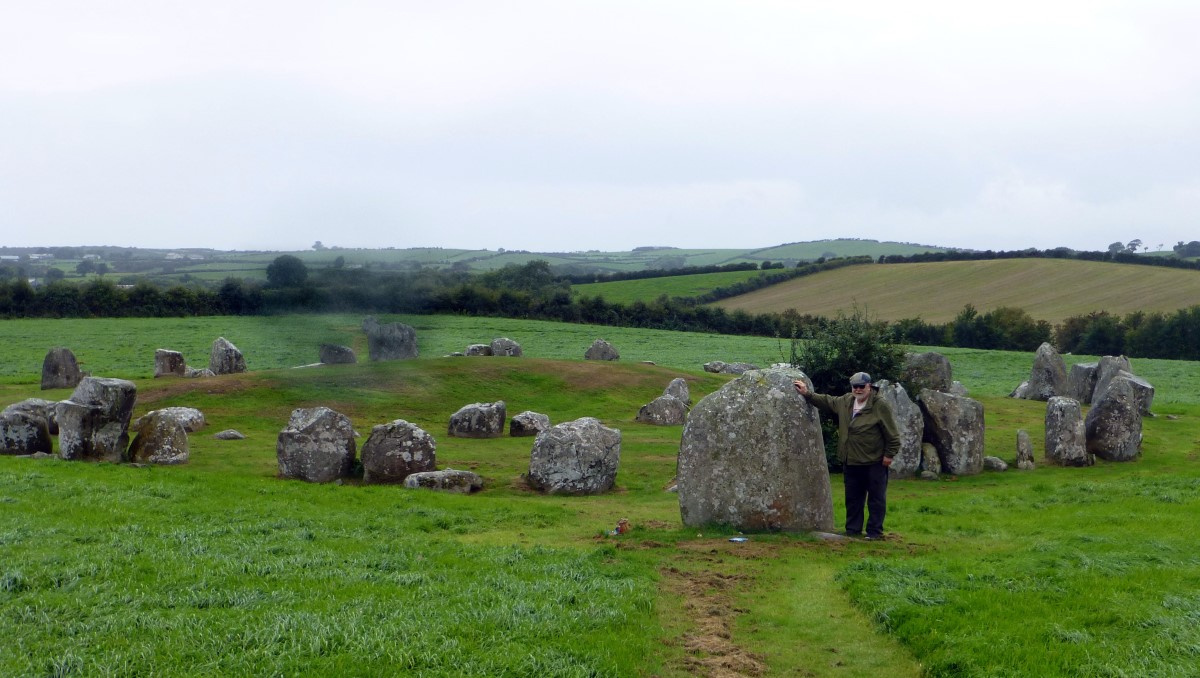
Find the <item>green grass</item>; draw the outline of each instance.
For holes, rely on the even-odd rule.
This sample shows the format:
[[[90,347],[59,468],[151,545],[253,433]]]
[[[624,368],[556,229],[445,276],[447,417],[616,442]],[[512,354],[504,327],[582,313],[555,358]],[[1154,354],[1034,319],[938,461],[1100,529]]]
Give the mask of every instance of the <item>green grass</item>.
[[[657,278],[572,285],[572,292],[581,296],[594,297],[602,297],[609,303],[629,304],[638,301],[649,302],[664,294],[668,297],[695,297],[713,290],[757,277],[766,273],[760,270],[749,270],[675,276]]]
[[[1024,309],[1035,319],[1058,323],[1068,317],[1104,310],[1119,316],[1136,311],[1169,313],[1194,305],[1200,296],[1200,272],[1128,264],[1048,259],[1003,259],[986,261],[867,265],[848,267],[796,279],[716,303],[719,307],[753,313],[780,312],[793,307],[801,313],[833,317],[839,310],[847,312],[857,304],[884,321],[919,317],[927,322],[944,323],[953,319],[968,303],[982,312],[1004,306]]]
[[[676,496],[662,490],[674,474],[681,428],[638,425],[635,412],[677,375],[688,379],[696,399],[719,388],[729,377],[700,372],[703,361],[770,355],[777,342],[697,334],[644,332],[510,320],[431,317],[404,318],[419,329],[421,360],[288,370],[314,360],[317,341],[358,342],[358,315],[138,321],[4,321],[0,329],[6,348],[0,406],[30,396],[66,397],[36,387],[40,358],[48,345],[71,343],[94,370],[134,379],[139,389],[135,415],[170,404],[204,410],[210,426],[191,436],[191,463],[181,467],[141,467],[0,457],[0,624],[11,631],[0,646],[0,675],[410,675],[685,676],[722,663],[756,662],[764,675],[853,676],[1191,676],[1200,664],[1200,565],[1191,531],[1200,509],[1200,365],[1176,361],[1133,361],[1134,370],[1157,386],[1156,417],[1145,420],[1143,456],[1131,463],[978,475],[937,482],[898,481],[891,484],[887,543],[828,544],[790,535],[753,535],[747,544],[730,544],[728,529],[683,529]],[[471,469],[485,477],[485,492],[467,497],[356,483],[317,485],[275,479],[275,438],[294,407],[326,405],[348,414],[359,432],[399,417],[414,422],[436,438],[438,466]],[[528,466],[530,439],[459,439],[444,435],[449,415],[464,403],[505,399],[510,414],[533,408],[558,422],[590,415],[622,430],[622,459],[615,492],[595,497],[547,497],[525,490],[519,478]],[[1044,404],[1003,397],[1030,372],[1032,354],[947,350],[957,377],[985,405],[987,453],[1013,461],[1017,428],[1028,429],[1041,462]],[[206,380],[151,380],[153,346],[168,344],[204,354],[218,331],[245,351],[254,372]],[[521,340],[526,358],[441,358],[442,352],[498,336]],[[595,335],[616,341],[624,357],[615,365],[579,359]],[[618,518],[629,518],[634,530],[621,538],[606,535]],[[222,442],[210,434],[237,427],[248,439]],[[725,638],[703,632],[713,618],[726,620]],[[840,476],[833,476],[836,515],[842,516]]]

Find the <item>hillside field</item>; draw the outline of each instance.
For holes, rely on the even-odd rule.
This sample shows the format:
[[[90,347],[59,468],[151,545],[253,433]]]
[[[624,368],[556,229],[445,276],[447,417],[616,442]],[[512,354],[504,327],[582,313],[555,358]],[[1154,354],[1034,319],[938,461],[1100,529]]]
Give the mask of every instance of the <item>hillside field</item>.
[[[739,544],[725,528],[684,529],[671,492],[681,428],[639,424],[635,413],[676,377],[684,377],[696,401],[732,378],[699,369],[708,360],[772,362],[782,349],[776,340],[467,317],[393,317],[418,329],[419,360],[368,363],[359,315],[169,319],[11,320],[0,323],[0,407],[28,397],[64,399],[70,391],[38,389],[41,358],[52,345],[70,346],[93,374],[133,379],[139,388],[135,417],[165,405],[193,406],[204,411],[209,426],[191,436],[191,462],[182,466],[139,467],[0,456],[0,624],[13,631],[0,646],[0,675],[662,676],[1192,676],[1200,665],[1200,564],[1192,533],[1200,495],[1200,362],[1133,360],[1134,370],[1156,386],[1155,417],[1144,420],[1143,455],[1134,462],[1070,469],[1048,467],[1042,458],[1045,404],[1004,397],[1029,373],[1033,354],[946,349],[958,378],[986,408],[986,453],[1013,461],[1017,429],[1028,430],[1037,454],[1037,470],[891,483],[886,542],[824,542],[804,535],[754,534]],[[350,482],[320,485],[276,479],[275,440],[293,408],[322,405],[344,412],[364,436],[376,425],[403,417],[436,438],[438,466],[473,470],[486,480],[483,493],[462,497]],[[447,419],[462,405],[503,399],[510,415],[528,409],[548,414],[554,423],[590,415],[622,431],[621,464],[615,491],[592,497],[543,496],[525,487],[530,438],[463,439],[446,436]],[[251,373],[199,380],[151,379],[154,348],[179,349],[193,366],[203,364],[215,336],[226,336],[246,354]],[[500,335],[522,343],[525,358],[442,357]],[[351,345],[361,356],[357,365],[310,367],[323,340]],[[623,355],[616,364],[583,360],[582,352],[599,336],[613,342]],[[248,435],[244,441],[217,441],[211,434],[231,427]],[[841,476],[832,475],[835,516],[843,517]],[[621,517],[634,526],[627,535],[608,534]]]
[[[1200,299],[1200,271],[1174,269],[1137,265],[1054,259],[1002,259],[979,261],[897,264],[872,264],[853,266],[795,279],[714,304],[728,310],[743,310],[751,313],[778,312],[795,307],[800,313],[832,317],[839,311],[849,312],[856,303],[884,321],[918,317],[927,322],[944,323],[953,319],[968,303],[982,312],[1004,306],[1025,309],[1034,319],[1057,323],[1068,317],[1102,310],[1120,316],[1136,311],[1168,313],[1197,304]]]

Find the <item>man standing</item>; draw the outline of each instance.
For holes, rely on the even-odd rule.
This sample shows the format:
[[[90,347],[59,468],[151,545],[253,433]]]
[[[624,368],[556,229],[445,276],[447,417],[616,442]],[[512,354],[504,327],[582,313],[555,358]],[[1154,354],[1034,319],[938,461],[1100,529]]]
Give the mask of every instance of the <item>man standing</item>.
[[[877,396],[877,389],[872,385],[870,375],[859,371],[850,378],[852,392],[839,397],[810,392],[805,381],[795,379],[794,384],[799,394],[815,406],[836,416],[839,424],[838,461],[843,464],[846,512],[846,534],[853,537],[862,536],[865,503],[868,512],[865,537],[869,540],[883,539],[889,466],[900,447],[900,439],[891,409],[887,402]]]

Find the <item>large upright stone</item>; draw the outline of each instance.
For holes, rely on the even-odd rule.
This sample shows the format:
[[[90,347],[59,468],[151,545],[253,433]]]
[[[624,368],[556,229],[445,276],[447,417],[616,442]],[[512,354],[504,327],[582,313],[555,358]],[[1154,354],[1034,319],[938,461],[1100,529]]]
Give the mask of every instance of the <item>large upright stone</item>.
[[[1045,417],[1045,458],[1048,463],[1064,466],[1084,467],[1094,465],[1094,458],[1087,450],[1083,415],[1079,402],[1071,398],[1058,396],[1048,399]]]
[[[360,453],[365,483],[399,483],[412,473],[436,471],[436,440],[417,425],[398,418],[390,423],[374,426]]]
[[[56,347],[49,350],[43,361],[41,377],[41,389],[74,388],[80,383],[84,376],[78,365],[75,355],[69,349],[62,347]]]
[[[298,479],[310,482],[328,482],[347,477],[351,474],[356,454],[355,435],[351,422],[346,416],[326,407],[300,408],[293,411],[286,427],[280,433],[277,440],[278,477],[288,479]]]
[[[1033,365],[1029,379],[1023,393],[1017,396],[1024,399],[1046,401],[1051,397],[1067,394],[1067,376],[1065,363],[1062,357],[1050,343],[1042,343],[1036,351]]]
[[[246,363],[241,351],[224,337],[218,337],[214,342],[210,353],[209,370],[215,375],[242,373],[246,371]]]
[[[619,360],[619,353],[616,348],[606,341],[602,339],[596,339],[590,347],[585,352],[584,359],[589,360],[599,360],[614,361]]]
[[[984,434],[984,409],[981,403],[972,399],[927,389],[920,392],[919,401],[924,415],[925,439],[934,445],[940,458],[942,472],[957,475],[972,475],[980,473],[983,468]]]
[[[1085,418],[1086,445],[1088,452],[1108,461],[1131,461],[1139,455],[1142,436],[1142,417],[1140,413],[1140,399],[1137,391],[1129,378],[1119,375],[1114,377],[1102,391],[1098,389],[1094,401]]]
[[[505,401],[501,400],[491,403],[475,403],[463,406],[450,417],[448,428],[448,434],[453,437],[474,438],[492,438],[502,436],[505,422],[507,418]]]
[[[154,378],[174,376],[185,377],[187,368],[183,354],[180,352],[166,349],[157,349],[155,353],[155,363]]]
[[[121,462],[129,442],[128,429],[136,398],[136,385],[131,381],[109,378],[85,377],[75,389],[70,399],[57,403],[56,416],[59,427],[60,456],[67,460],[88,460]]]
[[[889,476],[895,478],[912,478],[919,474],[922,458],[921,446],[924,432],[924,417],[919,405],[910,398],[904,386],[881,380],[878,384],[879,390],[877,396],[889,404],[893,413],[901,442],[900,449],[889,467]]]
[[[1083,404],[1087,404],[1091,402],[1097,379],[1098,363],[1076,363],[1071,366],[1068,373],[1067,393],[1063,394]]]
[[[1121,372],[1134,373],[1129,360],[1124,356],[1102,356],[1097,364],[1095,382],[1088,403],[1098,400],[1111,381]]]
[[[948,358],[942,354],[934,352],[925,352],[921,353],[907,353],[900,380],[907,390],[913,393],[919,393],[924,389],[928,389],[945,392],[949,392],[953,383],[952,368]]]
[[[1127,380],[1134,391],[1138,404],[1139,414],[1152,416],[1151,409],[1156,389],[1147,381],[1129,372],[1121,370],[1112,378],[1095,391],[1094,398],[1098,399],[1102,398],[1105,390],[1119,377]]]
[[[186,429],[182,421],[167,410],[156,410],[138,419],[133,428],[134,436],[127,454],[127,460],[136,463],[159,464],[169,465],[186,463],[190,457],[190,448]]]
[[[687,406],[684,402],[672,395],[663,395],[641,407],[636,417],[636,421],[661,426],[674,426],[681,425],[685,422],[688,412]]]
[[[831,488],[817,410],[796,393],[792,380],[806,378],[798,369],[771,369],[745,373],[694,405],[683,430],[677,468],[678,492],[682,522],[690,527],[716,523],[744,531],[831,531],[834,526]]]
[[[589,495],[605,492],[613,487],[620,462],[621,431],[607,427],[595,418],[585,417],[553,426],[539,433],[533,443],[527,480],[532,488],[551,494]]]
[[[364,319],[362,326],[367,336],[369,357],[370,361],[380,361],[402,359],[413,359],[419,356],[415,329],[410,326],[399,322],[384,324],[380,324],[373,316]]]
[[[1033,470],[1035,466],[1033,446],[1029,435],[1027,431],[1022,428],[1017,431],[1016,454],[1016,459],[1018,470]]]
[[[689,386],[685,378],[680,377],[672,380],[664,390],[663,395],[670,395],[676,397],[690,407],[692,403]]]

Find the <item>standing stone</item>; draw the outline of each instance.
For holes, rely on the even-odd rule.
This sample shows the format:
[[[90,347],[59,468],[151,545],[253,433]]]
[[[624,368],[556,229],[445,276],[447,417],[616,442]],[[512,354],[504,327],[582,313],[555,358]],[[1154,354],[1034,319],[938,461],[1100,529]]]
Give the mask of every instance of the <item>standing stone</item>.
[[[61,388],[75,388],[85,376],[78,365],[75,355],[69,349],[62,347],[55,347],[50,350],[44,358],[41,377],[41,390]]]
[[[983,467],[984,433],[984,409],[982,404],[972,399],[925,389],[919,395],[920,405],[924,415],[925,439],[936,447],[941,463],[942,472],[957,475],[972,475],[980,473]]]
[[[1099,400],[1103,392],[1111,381],[1121,372],[1134,373],[1129,360],[1124,356],[1103,356],[1098,360],[1095,378],[1095,384],[1091,393],[1090,403]]]
[[[294,410],[285,429],[280,432],[277,442],[278,477],[286,479],[297,479],[319,483],[332,481],[350,476],[356,455],[355,434],[350,420],[346,416],[326,407],[300,408]]]
[[[492,355],[502,357],[522,357],[522,349],[519,343],[506,337],[502,337],[493,339],[490,345]]]
[[[1085,418],[1086,445],[1088,452],[1108,461],[1131,461],[1139,455],[1142,435],[1142,417],[1139,410],[1140,399],[1130,379],[1116,375],[1102,392],[1097,392],[1096,399]]]
[[[246,364],[243,355],[233,344],[223,337],[219,337],[214,342],[210,353],[209,370],[215,375],[242,373],[246,371]]]
[[[52,438],[45,418],[27,410],[6,409],[0,413],[0,454],[9,455],[27,455],[52,452]]]
[[[542,431],[550,428],[550,420],[547,415],[531,411],[524,411],[512,417],[509,428],[511,437],[522,437],[535,436]]]
[[[164,410],[157,410],[139,418],[133,427],[134,437],[127,454],[128,461],[135,463],[164,464],[182,464],[189,460],[190,450],[187,432],[180,420]]]
[[[670,395],[676,397],[690,407],[692,403],[689,386],[685,378],[680,377],[672,380],[664,390],[663,395]]]
[[[1065,363],[1061,355],[1055,350],[1051,344],[1043,342],[1036,351],[1030,377],[1023,392],[1018,397],[1025,399],[1046,401],[1051,397],[1067,394],[1067,379]]]
[[[830,531],[834,528],[832,493],[817,409],[796,393],[792,380],[808,378],[797,369],[774,369],[745,373],[699,401],[690,413],[683,430],[677,468],[678,492],[682,522],[690,527],[716,523],[743,531]]]
[[[462,470],[445,469],[440,471],[430,471],[413,473],[406,477],[403,482],[404,487],[414,489],[427,489],[462,494],[471,494],[483,490],[483,479],[474,472]]]
[[[621,431],[607,427],[595,418],[585,417],[555,425],[537,435],[533,444],[527,480],[530,487],[548,494],[592,495],[604,492],[613,488],[620,460]]]
[[[661,426],[670,426],[681,425],[685,422],[688,412],[687,406],[684,402],[672,395],[663,395],[641,407],[636,417],[636,421]]]
[[[1098,362],[1090,363],[1077,363],[1071,366],[1068,375],[1067,396],[1085,404],[1091,403],[1096,384],[1098,369]]]
[[[502,436],[506,417],[506,402],[502,400],[491,403],[476,403],[464,406],[451,416],[448,427],[448,434],[453,437],[474,438],[492,438]]]
[[[1138,404],[1139,413],[1146,416],[1152,416],[1151,409],[1155,393],[1154,387],[1147,381],[1125,370],[1117,371],[1113,378],[1103,385],[1103,389],[1098,388],[1094,394],[1095,399],[1103,398],[1103,392],[1112,384],[1117,376],[1127,380],[1134,391]]]
[[[1018,429],[1016,436],[1016,452],[1017,468],[1020,470],[1033,470],[1035,467],[1033,446],[1028,432],[1023,429]]]
[[[70,399],[57,403],[56,416],[59,427],[60,456],[66,460],[89,460],[121,462],[129,443],[128,429],[136,398],[136,385],[131,381],[109,378],[85,377],[75,389]]]
[[[412,473],[436,470],[436,443],[432,436],[417,426],[402,419],[398,419],[389,423],[375,426],[360,451],[365,483],[399,483]]]
[[[878,396],[890,406],[896,423],[901,443],[899,451],[893,459],[889,469],[889,478],[911,478],[918,475],[922,459],[921,447],[924,431],[924,419],[920,407],[910,399],[904,386],[881,380],[878,384]]]
[[[165,349],[157,349],[155,353],[155,365],[154,378],[174,376],[182,377],[186,375],[187,367],[182,352]]]
[[[1094,457],[1087,451],[1084,420],[1079,402],[1071,398],[1063,397],[1052,397],[1047,402],[1045,418],[1045,458],[1048,463],[1062,466],[1083,467],[1094,465]]]
[[[942,354],[934,352],[907,353],[899,382],[900,381],[910,392],[917,393],[926,388],[938,391],[949,392],[953,382],[951,365],[947,357]]]
[[[378,361],[402,359],[416,359],[419,355],[415,330],[410,326],[399,322],[386,324],[381,324],[373,317],[369,317],[363,320],[362,326],[367,335],[370,361]]]
[[[357,357],[353,349],[347,346],[324,343],[319,346],[319,362],[323,364],[357,364]]]
[[[493,355],[491,344],[472,344],[467,346],[465,353],[467,357],[489,356],[489,357]]]
[[[619,359],[619,352],[609,343],[602,339],[596,339],[590,347],[585,352],[584,359],[589,360],[601,360],[614,361]]]
[[[21,412],[29,414],[43,422],[48,432],[52,437],[59,434],[56,416],[57,402],[38,398],[29,398],[5,407],[3,413]]]

